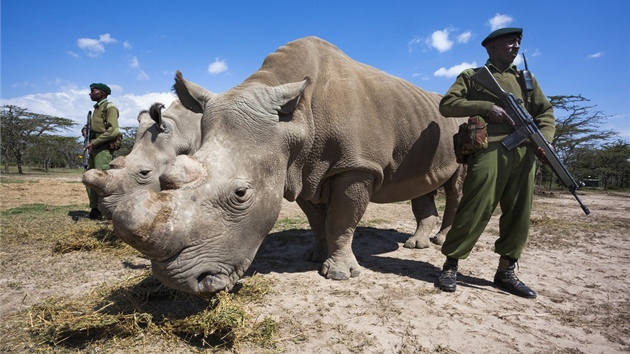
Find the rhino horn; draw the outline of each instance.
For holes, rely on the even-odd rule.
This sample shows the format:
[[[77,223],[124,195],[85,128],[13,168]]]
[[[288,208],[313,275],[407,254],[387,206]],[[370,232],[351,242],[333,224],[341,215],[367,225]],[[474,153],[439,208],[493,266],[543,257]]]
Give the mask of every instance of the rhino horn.
[[[178,189],[199,179],[206,175],[206,171],[201,163],[187,155],[180,155],[177,156],[173,165],[159,177],[160,186],[161,190]]]
[[[176,71],[174,89],[177,94],[180,101],[185,107],[195,113],[203,113],[203,108],[206,103],[211,101],[217,95],[198,85],[184,79],[181,71]]]

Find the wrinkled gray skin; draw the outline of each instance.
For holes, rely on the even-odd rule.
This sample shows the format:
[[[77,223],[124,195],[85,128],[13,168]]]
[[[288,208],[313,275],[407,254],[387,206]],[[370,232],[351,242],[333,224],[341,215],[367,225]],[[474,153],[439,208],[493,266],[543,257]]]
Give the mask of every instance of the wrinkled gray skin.
[[[163,105],[157,103],[152,106],[150,110],[141,112],[138,117],[139,124],[133,149],[128,155],[116,158],[110,164],[111,169],[107,170],[91,169],[83,175],[82,182],[88,187],[96,191],[99,196],[99,208],[105,217],[110,217],[122,199],[140,190],[160,191],[159,177],[175,160],[177,155],[195,153],[201,144],[201,135],[200,128],[201,114],[191,112],[183,107],[180,101],[176,100],[162,113]]]
[[[353,233],[369,202],[388,203],[413,199],[413,208],[419,221],[418,231],[406,244],[410,247],[426,247],[437,213],[433,199],[435,190],[444,185],[448,202],[443,228],[450,226],[459,196],[461,168],[455,161],[451,140],[462,120],[443,118],[438,111],[439,95],[425,91],[405,81],[353,60],[329,43],[312,36],[289,43],[268,56],[260,69],[241,84],[221,94],[215,94],[187,80],[178,72],[175,79],[175,90],[184,106],[202,115],[202,145],[194,155],[180,155],[160,178],[161,191],[142,190],[123,200],[112,215],[116,234],[150,258],[155,276],[171,287],[191,293],[206,294],[232,288],[249,266],[264,238],[272,228],[279,214],[283,197],[298,204],[306,214],[316,239],[306,258],[322,263],[321,275],[340,280],[359,275],[360,267],[351,249]]]

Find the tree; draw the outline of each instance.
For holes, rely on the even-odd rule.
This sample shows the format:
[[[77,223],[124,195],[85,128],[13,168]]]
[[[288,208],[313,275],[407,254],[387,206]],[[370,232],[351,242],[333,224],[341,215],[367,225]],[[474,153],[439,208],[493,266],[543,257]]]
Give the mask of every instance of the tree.
[[[602,190],[607,190],[612,187],[624,188],[630,184],[630,143],[620,139],[614,142],[603,144],[601,148],[592,150],[588,149],[579,149],[578,154],[578,162],[575,169],[584,175],[596,176],[600,178]]]
[[[596,105],[585,105],[589,100],[579,95],[548,96],[548,98],[554,109],[556,121],[556,132],[551,143],[561,159],[577,180],[591,173],[583,174],[586,170],[578,168],[579,162],[585,158],[584,156],[598,150],[599,146],[616,135],[616,131],[608,130],[601,130],[600,127],[609,116],[605,116],[601,111],[595,110]],[[542,165],[538,161],[538,184],[542,184],[542,180],[548,180],[550,189],[552,187],[555,177],[548,166]]]
[[[136,133],[137,131],[137,127],[121,127],[120,130],[122,132],[123,136],[121,147],[117,152],[116,150],[115,156],[123,156],[128,155],[131,151],[135,142]]]
[[[556,121],[556,133],[551,143],[562,158],[567,166],[574,166],[576,162],[576,149],[581,149],[588,148],[592,149],[618,134],[611,130],[601,130],[599,129],[605,120],[611,116],[604,116],[602,111],[595,110],[596,105],[584,105],[582,104],[590,101],[580,95],[570,95],[568,96],[548,96],[549,99],[554,108]],[[566,116],[561,115],[561,111],[568,112]]]
[[[76,124],[73,120],[69,119],[34,113],[30,112],[23,108],[11,105],[6,105],[1,108],[0,116],[1,128],[2,155],[5,165],[5,173],[8,173],[8,163],[10,159],[14,160],[18,168],[18,173],[23,174],[22,167],[26,153],[37,143],[37,139],[44,134],[48,134],[70,129]]]
[[[34,165],[40,165],[47,172],[49,167],[59,167],[74,168],[82,162],[79,157],[83,154],[82,145],[75,137],[71,137],[43,134],[34,139],[32,145],[27,154],[26,163]]]

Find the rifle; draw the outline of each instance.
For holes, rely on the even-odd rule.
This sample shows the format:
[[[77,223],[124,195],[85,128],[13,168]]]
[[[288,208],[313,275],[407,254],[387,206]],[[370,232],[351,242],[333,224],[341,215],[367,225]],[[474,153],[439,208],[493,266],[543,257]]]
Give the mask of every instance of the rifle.
[[[87,170],[89,162],[89,151],[87,148],[90,142],[91,128],[91,121],[92,111],[89,111],[87,115],[86,133],[85,133],[83,150],[83,157],[82,164],[84,168],[84,170]]]
[[[580,188],[585,184],[576,181],[562,162],[553,148],[546,140],[530,115],[521,104],[521,101],[512,94],[503,90],[491,73],[485,66],[472,75],[471,79],[495,95],[500,99],[502,106],[515,123],[515,131],[502,140],[502,143],[509,151],[528,139],[537,147],[542,148],[548,163],[552,170],[562,183],[571,193],[580,205],[585,214],[589,216],[590,212],[587,206],[583,204],[575,191]]]

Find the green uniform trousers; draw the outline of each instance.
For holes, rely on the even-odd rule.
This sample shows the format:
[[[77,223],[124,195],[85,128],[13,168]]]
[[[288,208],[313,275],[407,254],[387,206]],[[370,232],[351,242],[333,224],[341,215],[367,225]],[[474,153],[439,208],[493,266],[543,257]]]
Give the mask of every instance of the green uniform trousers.
[[[94,148],[88,159],[88,170],[95,168],[101,170],[106,170],[111,169],[109,165],[112,160],[112,154],[105,143]],[[88,194],[89,202],[89,206],[93,209],[98,208],[99,197],[97,193],[89,188],[86,188]]]
[[[524,144],[509,151],[499,142],[491,142],[487,149],[476,152],[469,160],[467,173],[463,187],[463,194],[451,229],[447,234],[440,251],[449,258],[466,259],[486,227],[496,207],[500,205],[502,213],[499,222],[500,234],[495,243],[495,252],[501,255],[519,259],[528,237],[533,196],[535,172],[535,157],[533,145]]]

